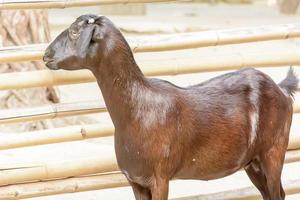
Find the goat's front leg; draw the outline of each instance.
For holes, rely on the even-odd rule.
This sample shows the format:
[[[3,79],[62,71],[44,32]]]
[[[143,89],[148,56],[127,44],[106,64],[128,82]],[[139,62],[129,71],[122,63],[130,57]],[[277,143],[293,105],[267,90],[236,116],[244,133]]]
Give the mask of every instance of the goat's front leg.
[[[168,198],[169,182],[169,180],[167,179],[157,178],[154,183],[151,189],[152,199],[153,200],[167,200]]]
[[[129,182],[132,187],[134,194],[136,200],[151,200],[152,198],[151,199],[151,194],[150,190],[139,185],[135,183],[129,181]]]

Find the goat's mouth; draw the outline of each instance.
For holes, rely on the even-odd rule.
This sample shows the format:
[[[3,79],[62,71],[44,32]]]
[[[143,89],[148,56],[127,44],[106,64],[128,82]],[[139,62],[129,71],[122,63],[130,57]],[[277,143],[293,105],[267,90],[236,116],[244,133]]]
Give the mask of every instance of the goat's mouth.
[[[44,61],[46,66],[48,66],[46,67],[52,70],[58,70],[59,69],[55,61],[53,60],[46,60],[48,61]]]
[[[46,55],[44,55],[43,60],[45,64],[49,69],[53,70],[57,70],[58,68],[56,63],[54,59]]]

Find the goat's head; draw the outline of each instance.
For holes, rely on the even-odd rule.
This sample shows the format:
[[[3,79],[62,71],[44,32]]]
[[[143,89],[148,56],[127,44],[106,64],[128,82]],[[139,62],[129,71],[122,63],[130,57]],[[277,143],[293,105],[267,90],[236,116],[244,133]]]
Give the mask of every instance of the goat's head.
[[[61,69],[70,70],[85,69],[90,69],[91,66],[95,66],[96,63],[100,63],[102,58],[112,47],[114,43],[115,38],[122,36],[119,30],[117,30],[110,20],[103,16],[89,15],[82,15],[67,29],[60,34],[49,46],[46,50],[45,54],[43,59],[47,67],[54,70]],[[114,37],[117,35],[118,37]]]

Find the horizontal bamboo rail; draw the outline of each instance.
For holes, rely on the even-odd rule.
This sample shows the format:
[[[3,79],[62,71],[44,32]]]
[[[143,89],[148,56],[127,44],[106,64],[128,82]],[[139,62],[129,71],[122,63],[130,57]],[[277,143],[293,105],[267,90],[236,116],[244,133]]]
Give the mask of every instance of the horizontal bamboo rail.
[[[120,173],[111,173],[109,174],[105,174],[88,176],[82,177],[70,178],[58,180],[45,181],[41,182],[29,183],[19,184],[0,187],[0,200],[16,200],[43,196],[59,194],[79,192],[95,190],[127,186],[129,185],[125,176]]]
[[[84,146],[77,145],[73,147],[79,147],[84,149],[75,149],[71,152],[67,152],[67,155],[62,160],[60,156],[49,159],[42,156],[47,155],[47,152],[37,153],[36,154],[42,157],[33,159],[30,157],[25,159],[20,156],[29,156],[25,153],[19,153],[15,154],[10,150],[8,155],[1,151],[0,160],[0,186],[29,182],[34,182],[47,180],[60,179],[77,176],[92,174],[113,172],[119,170],[116,161],[114,149],[112,145],[106,145],[100,144],[95,147],[91,148],[87,144]],[[41,147],[35,147],[38,152]]]
[[[51,195],[55,195],[59,194],[80,192],[118,187],[129,186],[125,176],[120,173],[112,173],[110,174],[104,174],[82,177],[69,178],[65,179],[48,181],[31,183],[13,185],[0,187],[0,200],[16,200]],[[172,200],[198,200],[202,199],[211,200],[219,199],[242,200],[255,200],[261,197],[257,190],[252,186],[244,188],[240,188],[233,190],[229,190],[222,192],[205,194],[197,196],[193,196],[177,198]],[[286,194],[289,195],[295,194],[300,192],[300,180],[292,180],[283,183],[285,190]]]
[[[15,148],[31,146],[37,145],[57,143],[70,141],[74,141],[93,138],[99,137],[112,136],[114,132],[114,127],[111,125],[94,124],[90,125],[72,126],[67,127],[51,129],[40,131],[33,131],[20,134],[21,133],[16,133],[6,134],[5,137],[1,137],[0,144],[0,150]],[[300,149],[300,144],[299,147]]]
[[[0,124],[14,123],[30,121],[38,120],[51,119],[62,117],[79,115],[96,113],[101,112],[107,112],[105,105],[98,101],[87,101],[89,102],[69,103],[55,104],[51,104],[39,107],[15,109],[8,109],[0,110]],[[295,101],[294,108],[294,112],[299,114],[300,110],[300,103]]]
[[[19,134],[21,133],[9,134],[5,135],[5,137],[1,137],[0,144],[0,150],[15,148],[31,146],[37,145],[57,143],[71,141],[83,140],[86,139],[99,137],[112,136],[114,132],[114,128],[113,125],[92,124],[93,125],[72,126],[61,128],[49,129],[41,131],[33,131],[25,133]],[[300,134],[291,134],[288,149],[291,150],[300,149]]]
[[[206,194],[193,196],[177,198],[173,199],[174,200],[221,200],[219,199],[226,200],[257,200],[262,198],[260,193],[258,191],[254,186],[249,186],[251,187],[242,188],[215,193]],[[291,195],[295,194],[300,193],[300,180],[291,180],[289,181],[283,184],[283,185],[286,195]]]
[[[296,102],[295,102],[293,106],[294,109],[294,113],[300,113],[300,103]]]
[[[220,30],[215,30],[198,32],[190,33],[184,33],[165,35],[156,35],[145,37],[146,36],[136,37],[130,37],[127,39],[132,48],[133,52],[146,52],[165,51],[196,48],[203,47],[245,43],[254,42],[273,40],[280,40],[292,38],[296,38],[300,37],[300,24],[284,24],[282,25],[270,25],[255,27],[243,28],[239,28]]]
[[[36,167],[30,167],[30,166],[8,169],[1,173],[0,174],[0,185],[5,187],[0,187],[0,199],[5,197],[16,198],[24,198],[54,194],[100,189],[111,187],[119,187],[127,185],[123,175],[113,175],[109,174],[103,179],[102,175],[98,176],[82,178],[75,178],[59,180],[53,180],[49,182],[32,182],[33,181],[50,179],[57,178],[61,179],[69,176],[71,177],[87,174],[103,173],[103,165],[111,166],[111,171],[115,171],[117,168],[115,159],[110,159],[109,162],[99,159],[99,155],[94,158],[94,164],[83,159],[79,159],[73,162],[74,166],[70,164],[66,166],[58,162],[56,168],[47,166],[48,174],[47,178],[40,170],[36,170]],[[285,163],[300,161],[300,150],[287,151]],[[11,185],[5,186],[5,185],[25,182],[29,182],[33,183],[28,183],[16,185]],[[55,173],[61,175],[61,177],[53,176]],[[84,170],[84,172],[78,173],[79,169]],[[91,168],[89,164],[93,164]],[[13,179],[8,179],[9,176]],[[78,163],[81,163],[80,167]],[[73,173],[73,176],[69,175]],[[64,166],[64,168],[60,167]]]
[[[27,88],[47,86],[59,85],[63,85],[81,83],[91,82],[95,81],[95,79],[91,72],[87,70],[80,70],[71,72],[62,70],[57,71],[43,70],[38,70],[40,71],[22,72],[4,73],[0,74],[0,90],[5,90],[16,89]],[[7,80],[7,84],[3,83]],[[11,81],[14,79],[16,81]]]
[[[48,44],[31,44],[33,45],[17,46],[1,47],[0,50],[0,63],[20,62],[30,61],[41,60],[43,56],[45,50]]]
[[[106,112],[105,105],[100,103],[100,101],[87,101],[89,102],[70,103],[50,104],[38,107],[31,108],[17,109],[5,109],[0,111],[0,124],[20,122],[37,120],[52,119],[59,117],[75,116],[77,115],[90,114],[100,112]]]
[[[147,52],[164,51],[195,48],[231,44],[262,41],[276,40],[300,37],[300,24],[285,24],[283,25],[277,25],[246,28],[239,28],[223,30],[209,31],[186,33],[163,35],[132,37],[126,37],[133,52],[137,53],[140,52]],[[39,60],[41,59],[48,44],[36,44],[34,45],[7,47],[0,48],[0,63],[18,62]]]
[[[234,70],[249,66],[254,67],[279,67],[289,65],[300,65],[300,52],[299,48],[295,46],[291,46],[283,51],[278,51],[278,49],[271,49],[267,51],[248,52],[244,51],[239,52],[234,52],[228,55],[214,55],[206,56],[196,50],[191,51],[169,52],[163,54],[160,52],[151,54],[151,60],[144,56],[136,56],[137,61],[145,75],[149,76],[186,74],[190,73],[219,71],[226,70]],[[92,74],[88,70],[72,71],[65,71],[61,70],[57,71],[43,70],[39,71],[27,72],[20,72],[0,74],[0,90],[16,89],[25,88],[47,86],[71,84],[90,82],[96,81]]]
[[[83,0],[85,1],[79,0],[13,0],[3,0],[1,1],[0,2],[0,10],[7,9],[45,9],[62,8],[60,9],[71,7],[77,7],[92,6],[110,4],[118,4],[139,3],[150,3],[161,2],[176,1],[174,0]]]
[[[103,151],[94,153],[98,156],[93,156],[86,158],[81,158],[75,162],[73,161],[65,161],[61,163],[52,163],[42,166],[41,164],[33,163],[32,166],[27,164],[24,165],[20,164],[13,166],[6,165],[9,168],[4,169],[5,165],[1,164],[2,167],[0,175],[0,184],[13,184],[11,181],[18,181],[22,182],[27,181],[33,181],[43,179],[61,178],[60,176],[65,177],[76,175],[82,175],[86,173],[93,173],[114,171],[118,169],[114,159],[110,157],[114,157],[112,152],[110,152],[111,155],[104,153],[108,157],[99,159],[98,155],[103,154]],[[69,192],[75,192],[115,187],[125,186],[127,183],[122,175],[116,175],[110,176],[104,177],[101,176],[81,178],[76,178],[46,182],[30,183],[19,185],[6,186],[0,189],[0,199],[17,199],[54,194],[59,194]],[[103,135],[110,135],[112,132],[111,127],[107,127],[102,131],[98,131],[99,125],[88,125],[85,127],[76,126],[71,130],[75,132],[80,129],[80,133],[74,137],[76,140],[80,138],[88,138],[97,137]],[[286,158],[286,162],[296,162],[300,161],[300,150],[296,150],[294,151],[288,151]],[[26,138],[22,141],[29,141],[32,145],[36,142],[41,142],[40,140],[43,140],[42,136],[42,132],[35,132],[39,141],[36,141]],[[67,141],[69,133],[63,130],[65,129],[55,129],[56,133],[65,134],[64,140]],[[54,137],[49,141],[57,142],[58,137]],[[45,132],[51,134],[51,129]],[[59,169],[63,165],[65,169]],[[76,169],[81,169],[79,173]],[[234,199],[231,195],[229,199]],[[298,142],[298,149],[299,147],[299,140]],[[44,144],[49,142],[42,142]],[[294,142],[293,138],[290,139]],[[63,170],[69,170],[66,172]],[[65,186],[66,183],[68,187]]]

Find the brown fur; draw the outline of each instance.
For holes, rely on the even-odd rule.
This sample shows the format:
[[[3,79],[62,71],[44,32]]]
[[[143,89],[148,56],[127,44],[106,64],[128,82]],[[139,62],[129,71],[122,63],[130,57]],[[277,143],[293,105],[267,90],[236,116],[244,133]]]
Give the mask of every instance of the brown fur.
[[[49,46],[45,55],[44,59],[49,69],[63,69],[74,70],[86,68],[91,70],[97,79],[109,112],[115,127],[115,148],[118,165],[127,178],[133,189],[136,199],[166,200],[168,196],[168,187],[170,179],[190,179],[209,180],[223,177],[233,173],[240,169],[244,168],[254,184],[260,191],[265,200],[284,200],[284,192],[281,185],[281,172],[288,143],[289,133],[293,112],[291,95],[299,83],[292,72],[281,84],[281,88],[266,75],[254,69],[244,69],[217,77],[200,84],[185,88],[178,87],[166,81],[145,78],[135,62],[131,50],[120,32],[107,18],[90,15],[85,15],[80,17]],[[90,18],[94,18],[96,23],[87,23]]]

